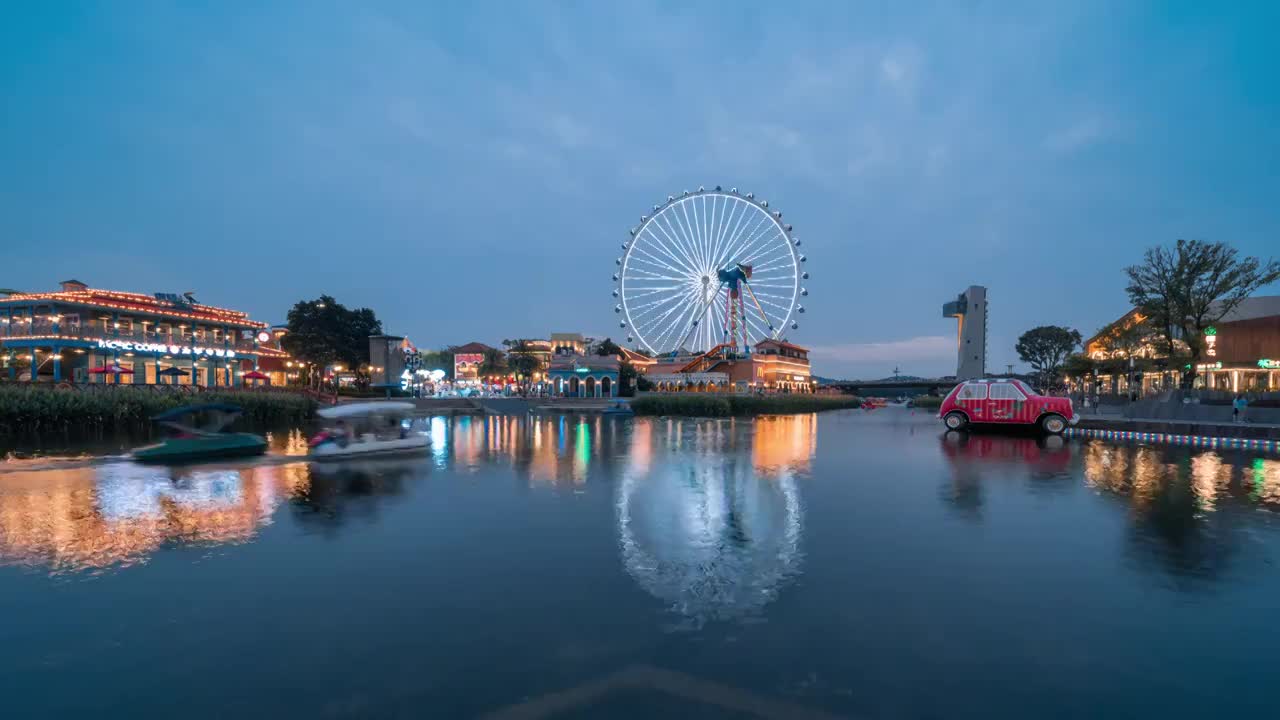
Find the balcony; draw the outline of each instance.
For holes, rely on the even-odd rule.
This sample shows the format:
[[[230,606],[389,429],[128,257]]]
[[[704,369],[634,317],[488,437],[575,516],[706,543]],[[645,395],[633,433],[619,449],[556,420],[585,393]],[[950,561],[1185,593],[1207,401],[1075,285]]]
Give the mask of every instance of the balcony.
[[[130,331],[103,328],[99,325],[88,325],[84,326],[61,324],[57,326],[51,322],[38,320],[34,322],[0,322],[0,340],[11,339],[36,338],[47,339],[52,344],[61,339],[70,340],[115,340],[127,342],[139,342],[183,346],[196,345],[230,349],[239,352],[251,352],[258,348],[250,339],[238,339],[226,341],[221,337],[215,338],[211,335],[193,335],[189,333],[168,333],[146,332],[137,327]],[[274,344],[268,344],[264,346],[274,348]]]
[[[967,313],[967,302],[962,295],[960,298],[955,301],[945,303],[942,307],[942,313],[943,317],[961,317]]]

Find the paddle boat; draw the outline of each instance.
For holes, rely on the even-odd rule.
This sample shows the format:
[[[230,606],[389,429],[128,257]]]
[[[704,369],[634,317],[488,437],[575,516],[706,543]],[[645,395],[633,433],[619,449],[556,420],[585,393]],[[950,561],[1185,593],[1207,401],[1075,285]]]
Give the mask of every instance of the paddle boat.
[[[615,401],[603,410],[601,414],[608,415],[631,416],[635,414],[629,403],[622,401]]]
[[[253,456],[263,454],[267,446],[266,440],[261,436],[249,433],[233,432],[226,430],[244,411],[238,406],[221,402],[187,406],[168,411],[151,418],[169,434],[159,443],[135,449],[132,453],[133,459],[140,462],[162,462],[177,463],[208,459]]]
[[[346,404],[324,409],[317,413],[325,421],[326,427],[309,441],[309,457],[316,461],[344,460],[393,455],[403,455],[426,452],[430,447],[430,438],[427,434],[412,430],[412,419],[417,406],[407,402],[384,401]]]

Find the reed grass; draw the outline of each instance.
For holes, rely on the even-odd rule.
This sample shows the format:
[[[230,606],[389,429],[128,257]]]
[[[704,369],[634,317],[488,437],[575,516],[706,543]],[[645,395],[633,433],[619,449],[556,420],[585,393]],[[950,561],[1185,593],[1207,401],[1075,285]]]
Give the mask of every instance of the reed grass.
[[[268,425],[302,421],[312,417],[316,408],[314,400],[303,395],[278,391],[246,390],[219,390],[199,392],[184,392],[168,388],[121,386],[97,386],[74,388],[60,388],[26,384],[0,384],[0,433],[15,434],[36,432],[128,429],[146,425],[152,416],[188,404],[229,403],[244,408],[244,420],[255,425]]]

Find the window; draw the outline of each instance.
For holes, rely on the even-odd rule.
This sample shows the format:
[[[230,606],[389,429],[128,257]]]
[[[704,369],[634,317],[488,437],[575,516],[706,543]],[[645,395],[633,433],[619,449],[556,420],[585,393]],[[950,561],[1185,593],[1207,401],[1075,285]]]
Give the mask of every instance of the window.
[[[987,398],[987,386],[984,384],[975,384],[967,384],[962,387],[956,399],[961,401],[966,400],[981,400]]]
[[[1004,400],[1025,401],[1026,397],[1022,393],[1016,386],[1008,383],[991,384],[990,393],[990,398],[994,400]]]

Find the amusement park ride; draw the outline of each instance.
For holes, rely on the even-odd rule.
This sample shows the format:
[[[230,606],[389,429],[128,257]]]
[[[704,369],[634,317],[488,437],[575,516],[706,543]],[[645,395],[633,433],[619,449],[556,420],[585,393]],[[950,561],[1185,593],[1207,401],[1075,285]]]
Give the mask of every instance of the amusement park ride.
[[[656,355],[693,355],[731,358],[748,356],[755,344],[765,339],[779,339],[786,328],[799,329],[793,317],[806,311],[798,300],[809,293],[801,284],[810,274],[799,269],[808,259],[797,251],[801,241],[792,235],[792,225],[782,223],[782,214],[749,193],[698,188],[653,207],[653,215],[641,216],[640,224],[629,231],[630,239],[622,244],[624,254],[616,260],[615,312],[622,315],[618,326],[628,331],[627,341]]]

